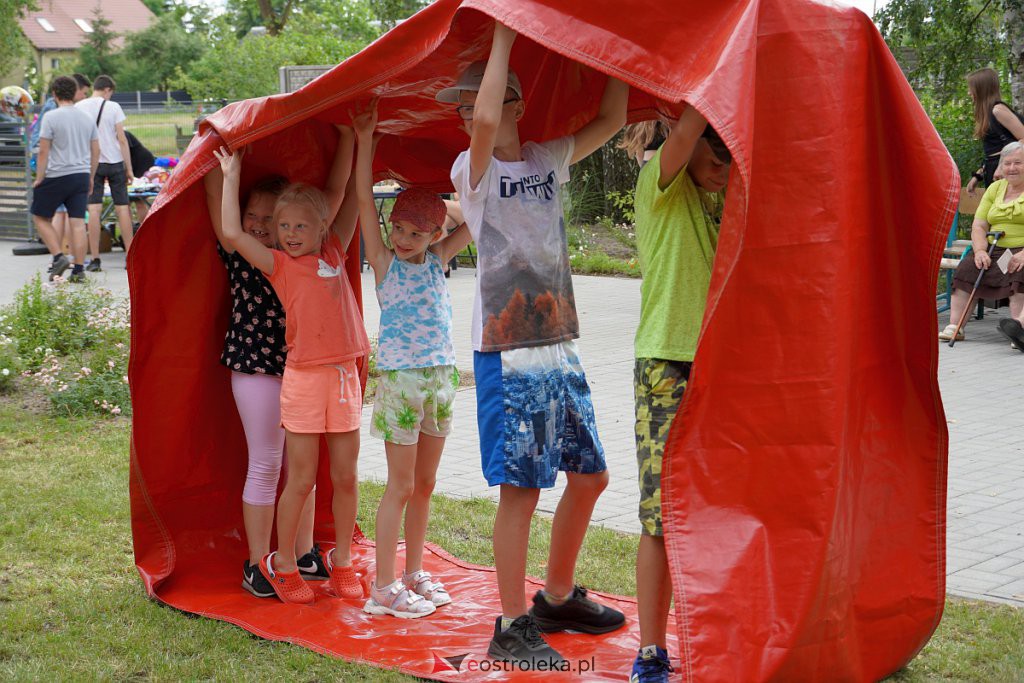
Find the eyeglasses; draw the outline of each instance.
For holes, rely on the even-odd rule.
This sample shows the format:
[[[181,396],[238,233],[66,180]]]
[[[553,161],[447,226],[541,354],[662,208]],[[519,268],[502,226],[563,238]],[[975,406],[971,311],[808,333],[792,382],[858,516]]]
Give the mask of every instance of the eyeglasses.
[[[456,107],[456,111],[463,120],[472,120],[475,107],[475,105],[461,105]],[[513,98],[505,99],[502,104],[504,105],[519,101],[521,98],[515,97]]]

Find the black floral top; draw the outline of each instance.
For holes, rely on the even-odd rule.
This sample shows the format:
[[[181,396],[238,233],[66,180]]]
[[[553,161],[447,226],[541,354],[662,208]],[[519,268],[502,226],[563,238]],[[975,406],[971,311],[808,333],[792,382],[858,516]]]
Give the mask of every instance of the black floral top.
[[[238,253],[229,254],[218,244],[218,252],[228,271],[231,295],[233,300],[232,312],[220,361],[233,371],[249,374],[283,375],[286,357],[285,346],[285,317],[282,305],[270,284],[262,273],[251,265]]]

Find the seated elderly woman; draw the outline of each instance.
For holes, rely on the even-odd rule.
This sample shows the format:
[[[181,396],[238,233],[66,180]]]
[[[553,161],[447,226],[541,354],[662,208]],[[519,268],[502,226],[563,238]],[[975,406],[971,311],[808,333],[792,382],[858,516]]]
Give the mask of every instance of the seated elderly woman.
[[[957,321],[969,304],[970,293],[980,271],[988,267],[979,285],[977,296],[984,299],[997,300],[1009,297],[1011,318],[1000,321],[999,330],[1008,337],[1014,348],[1024,351],[1024,329],[1021,324],[1024,320],[1024,143],[1012,142],[1003,148],[1000,157],[1000,166],[1003,177],[988,187],[976,212],[971,235],[973,253],[964,258],[955,272],[949,320]],[[991,240],[985,234],[991,231],[1004,231],[990,258],[988,251]],[[938,334],[940,339],[950,340],[955,332],[955,324],[950,324]],[[965,338],[962,328],[957,340]],[[1003,256],[1008,250],[1010,257]]]

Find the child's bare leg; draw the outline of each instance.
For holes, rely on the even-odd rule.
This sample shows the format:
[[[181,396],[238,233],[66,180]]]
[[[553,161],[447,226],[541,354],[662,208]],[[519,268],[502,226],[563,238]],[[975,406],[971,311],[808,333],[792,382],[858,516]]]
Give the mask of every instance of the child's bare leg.
[[[79,265],[84,265],[86,252],[87,238],[84,219],[78,218],[67,218],[65,222],[67,225],[67,232],[58,231],[59,239],[63,245],[63,235],[68,234],[70,244],[72,248],[73,263]],[[68,214],[62,214],[66,217]]]
[[[67,226],[67,221],[69,214],[65,212],[57,211],[54,215],[52,221],[53,227],[58,241],[61,246],[62,252],[65,244],[67,234],[66,230]]]
[[[310,492],[302,509],[298,531],[296,537],[296,556],[300,557],[310,551],[313,545],[313,533],[315,509],[315,498],[316,492],[315,487]]]
[[[641,536],[638,550],[636,574],[637,598],[637,606],[641,647],[655,645],[667,650],[666,639],[667,622],[672,598],[672,585],[663,536],[652,536],[645,533]]]
[[[330,466],[333,489],[332,509],[335,525],[337,546],[332,556],[333,566],[342,567],[351,565],[350,550],[355,523],[358,503],[357,461],[359,449],[359,429],[350,432],[338,433],[330,433],[326,434],[330,458]]]
[[[526,561],[531,519],[539,498],[540,489],[534,488],[523,488],[503,483],[500,488],[500,499],[494,525],[493,546],[497,576],[503,616],[513,618],[527,613],[525,591]]]
[[[278,502],[278,551],[275,563],[275,569],[284,572],[296,571],[296,539],[303,509],[315,483],[319,453],[320,434],[302,434],[286,431],[286,444],[288,456],[288,476],[286,484]]]
[[[410,574],[422,569],[423,548],[429,519],[431,498],[435,484],[437,471],[445,442],[445,438],[420,434],[416,454],[414,481],[414,487],[405,512],[405,530],[406,550],[405,573]]]
[[[379,588],[391,584],[395,579],[395,570],[397,547],[403,512],[413,492],[414,482],[414,466],[417,456],[417,445],[400,445],[385,441],[385,448],[388,466],[388,478],[386,488],[378,508],[376,519],[376,584]]]
[[[604,472],[589,474],[567,473],[567,486],[557,507],[553,522],[545,588],[548,594],[555,597],[562,597],[572,593],[577,556],[587,531],[596,501],[608,484],[608,473]]]
[[[252,566],[258,565],[260,559],[270,551],[269,546],[274,517],[274,505],[255,505],[243,502],[243,520],[249,551],[249,561]]]

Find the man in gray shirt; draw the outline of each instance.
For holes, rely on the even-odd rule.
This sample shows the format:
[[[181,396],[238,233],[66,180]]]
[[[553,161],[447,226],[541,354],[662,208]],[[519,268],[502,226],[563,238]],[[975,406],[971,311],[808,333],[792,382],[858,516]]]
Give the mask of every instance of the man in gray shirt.
[[[74,99],[78,84],[71,78],[61,75],[52,82],[51,89],[58,106],[42,120],[37,168],[31,211],[36,230],[54,258],[49,271],[51,280],[62,274],[70,265],[52,223],[56,208],[63,203],[67,209],[70,226],[74,267],[69,280],[77,282],[85,281],[84,264],[86,246],[85,215],[93,178],[99,159],[99,136],[96,124],[88,115],[75,108]]]

